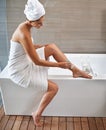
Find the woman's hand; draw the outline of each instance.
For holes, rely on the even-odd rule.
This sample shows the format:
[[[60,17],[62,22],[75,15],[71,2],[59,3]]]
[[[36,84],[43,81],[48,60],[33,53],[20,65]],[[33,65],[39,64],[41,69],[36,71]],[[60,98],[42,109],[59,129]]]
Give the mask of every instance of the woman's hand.
[[[34,48],[36,49],[49,45],[47,44],[43,45],[41,44],[34,44]]]
[[[34,48],[37,49],[43,47],[45,45],[35,44],[34,43]]]
[[[70,69],[71,63],[69,62],[58,62],[60,68],[69,69]]]

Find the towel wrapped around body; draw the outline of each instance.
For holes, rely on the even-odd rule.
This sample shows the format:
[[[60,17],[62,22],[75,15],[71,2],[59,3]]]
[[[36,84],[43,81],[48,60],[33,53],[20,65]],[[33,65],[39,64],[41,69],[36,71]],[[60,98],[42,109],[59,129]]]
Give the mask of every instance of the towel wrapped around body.
[[[39,66],[33,63],[32,61],[26,53],[23,47],[20,43],[12,41],[11,42],[10,53],[8,63],[8,72],[11,80],[20,86],[25,88],[30,87],[34,87],[39,90],[46,91],[48,86],[48,67]],[[38,54],[41,59],[45,59],[44,51],[44,47],[43,47],[36,49],[36,50]]]

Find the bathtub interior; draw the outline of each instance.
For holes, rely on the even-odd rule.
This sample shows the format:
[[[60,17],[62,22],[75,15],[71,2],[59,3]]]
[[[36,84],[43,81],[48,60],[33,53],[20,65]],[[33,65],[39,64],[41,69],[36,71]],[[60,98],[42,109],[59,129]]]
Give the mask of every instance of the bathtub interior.
[[[83,69],[82,66],[84,65],[82,65],[83,63],[81,62],[87,62],[88,65],[88,62],[93,72],[92,75],[93,75],[93,79],[106,79],[106,68],[105,70],[106,62],[106,54],[77,54],[69,53],[65,53],[66,56],[69,60],[70,61],[78,67],[78,68]],[[72,72],[66,69],[63,69],[55,67],[49,67],[48,72],[49,78],[72,78],[73,80],[72,73]],[[7,65],[1,73],[0,72],[0,77],[3,78],[7,78],[9,77],[7,73]],[[50,57],[50,61],[56,62],[52,56]],[[76,78],[79,79],[83,79],[81,78]]]
[[[85,61],[88,65],[89,63],[89,65],[92,70],[91,74],[93,75],[93,79],[106,79],[106,68],[105,70],[106,62],[106,54],[74,54],[69,53],[65,54],[70,61],[78,67],[78,68],[83,69],[83,65]],[[68,70],[59,68],[50,68],[48,72],[49,77],[53,76],[56,77],[57,75],[57,78],[62,76],[63,77],[65,78],[66,75],[66,78],[72,78],[72,72]],[[53,57],[50,57],[50,61],[55,61]]]

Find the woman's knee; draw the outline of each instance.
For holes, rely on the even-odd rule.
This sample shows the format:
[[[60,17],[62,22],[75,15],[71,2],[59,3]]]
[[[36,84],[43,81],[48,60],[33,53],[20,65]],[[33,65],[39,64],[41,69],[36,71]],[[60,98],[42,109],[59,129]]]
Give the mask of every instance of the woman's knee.
[[[58,91],[58,85],[57,84],[53,82],[49,82],[48,90],[52,91],[53,94],[56,94]]]
[[[48,44],[45,48],[45,57],[47,60],[49,56],[53,55],[56,49],[55,50],[56,46],[54,43],[50,43],[52,44]]]
[[[47,46],[49,50],[53,53],[56,47],[57,46],[53,43],[49,44],[47,45],[49,46]]]
[[[57,93],[59,88],[58,87],[56,83],[54,86],[54,93],[56,94]]]

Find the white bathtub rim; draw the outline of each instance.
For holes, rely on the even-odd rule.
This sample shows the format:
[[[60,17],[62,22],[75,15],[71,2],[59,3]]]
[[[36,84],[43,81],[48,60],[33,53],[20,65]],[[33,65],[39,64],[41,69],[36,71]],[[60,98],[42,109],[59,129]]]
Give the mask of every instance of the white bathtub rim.
[[[79,77],[80,78],[74,78],[70,75],[48,75],[48,79],[59,79],[63,80],[61,79],[72,80],[91,80],[89,81],[96,80],[106,80],[106,74],[105,77],[101,78],[102,77],[94,77],[91,79]]]

